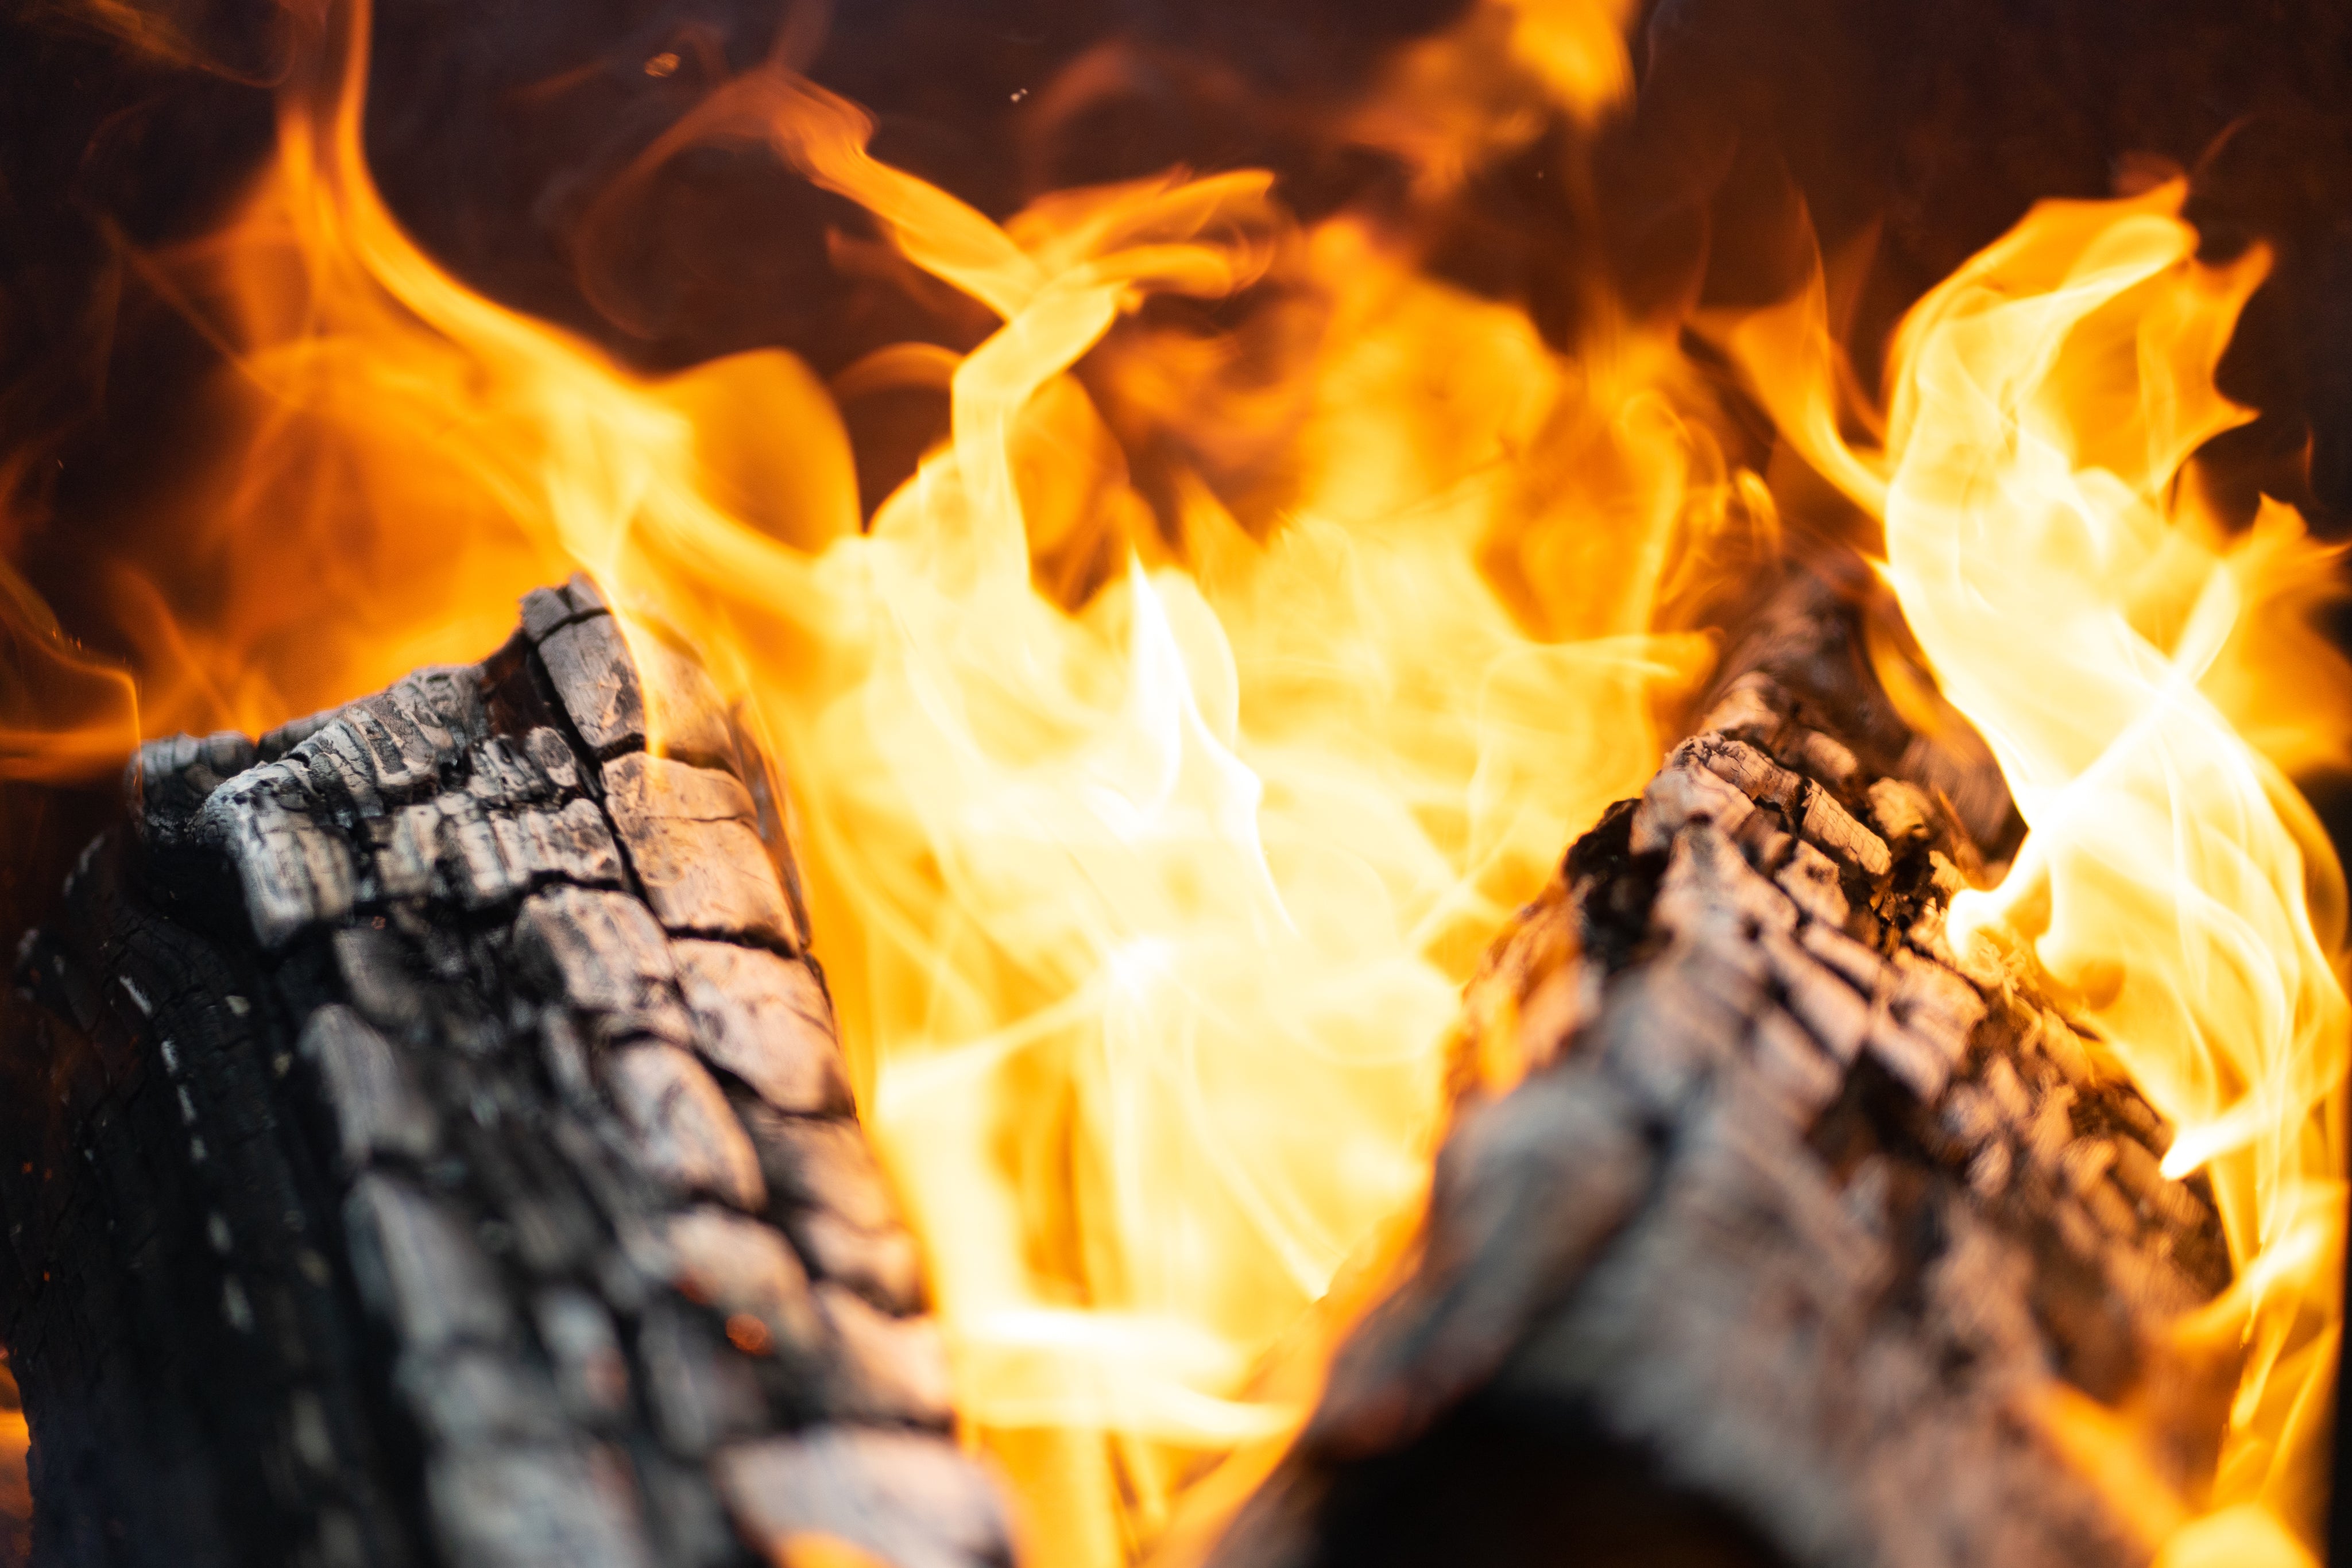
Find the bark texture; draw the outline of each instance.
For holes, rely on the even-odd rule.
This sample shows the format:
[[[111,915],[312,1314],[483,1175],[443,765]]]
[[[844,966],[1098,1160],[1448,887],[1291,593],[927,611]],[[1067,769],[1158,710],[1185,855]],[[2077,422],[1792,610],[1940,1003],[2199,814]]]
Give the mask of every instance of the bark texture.
[[[2125,1411],[2151,1438],[2153,1469],[2189,1496],[2210,1469],[2235,1367],[2180,1351],[2166,1325],[2225,1283],[2229,1269],[2207,1193],[2158,1174],[2170,1132],[2020,964],[1958,959],[1945,940],[1944,912],[2007,808],[1975,742],[1920,743],[1878,694],[1846,615],[1816,586],[1784,594],[1692,739],[1570,852],[1558,879],[1496,946],[1465,998],[1465,1059],[1518,1057],[1531,1069],[1507,1094],[1469,1093],[1439,1160],[1418,1259],[1344,1347],[1297,1448],[1229,1531],[1214,1557],[1225,1568],[1437,1561],[2083,1568],[2144,1562],[2150,1547],[2048,1437],[2047,1416],[2061,1406]]]
[[[32,1419],[37,1561],[54,1564],[714,1565],[843,1543],[899,1568],[961,1568],[1010,1559],[998,1500],[948,1440],[949,1387],[914,1247],[854,1117],[768,766],[689,663],[652,645],[633,657],[591,584],[529,599],[519,636],[481,667],[419,672],[384,694],[263,737],[156,742],[139,759],[129,822],[90,845],[58,921],[25,942],[17,974],[36,1024],[0,1106],[0,1318]],[[2234,1367],[2186,1355],[2166,1327],[2228,1277],[2208,1195],[2158,1172],[2169,1132],[2023,967],[1956,956],[1943,912],[2008,832],[1997,777],[1967,738],[1921,740],[1893,713],[1832,597],[1801,584],[1768,612],[1696,734],[1568,854],[1559,878],[1497,943],[1465,999],[1463,1098],[1414,1261],[1345,1346],[1302,1439],[1214,1553],[1240,1568],[1346,1563],[2125,1564],[2147,1546],[2047,1436],[2053,1409],[2128,1410],[2162,1475],[2189,1493],[2208,1469]],[[1509,1093],[1479,1091],[1477,1062],[1529,1064]]]
[[[737,1563],[823,1540],[908,1568],[961,1568],[1010,1558],[992,1489],[952,1448],[946,1369],[913,1244],[854,1116],[768,765],[690,663],[651,646],[635,661],[594,587],[583,579],[526,600],[521,632],[483,666],[421,671],[383,694],[264,737],[152,742],[134,765],[130,818],[81,857],[60,919],[24,941],[16,972],[33,1024],[0,1105],[0,1321],[31,1418],[36,1563],[58,1565],[576,1568]]]

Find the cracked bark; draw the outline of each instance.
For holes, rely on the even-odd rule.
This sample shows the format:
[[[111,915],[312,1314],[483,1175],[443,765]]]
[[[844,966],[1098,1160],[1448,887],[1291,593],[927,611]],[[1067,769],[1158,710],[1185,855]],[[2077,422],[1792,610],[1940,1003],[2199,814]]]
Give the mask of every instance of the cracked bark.
[[[963,1568],[1009,1558],[998,1502],[950,1442],[945,1364],[913,1245],[855,1119],[768,766],[691,664],[656,646],[633,654],[591,583],[529,597],[520,633],[480,667],[421,671],[380,695],[253,740],[231,735],[151,743],[133,767],[128,819],[81,857],[58,919],[25,940],[16,972],[34,1025],[0,1110],[0,1318],[31,1421],[37,1563],[607,1568],[753,1562],[814,1539],[847,1543],[905,1568]],[[648,710],[662,721],[663,756],[646,751]]]
[[[1923,743],[1895,717],[1859,651],[1854,621],[1816,583],[1798,581],[1736,653],[1696,735],[1675,750],[1640,800],[1613,807],[1495,946],[1465,997],[1461,1060],[1522,1060],[1525,1080],[1495,1097],[1467,1088],[1439,1161],[1416,1254],[1342,1347],[1303,1436],[1210,1554],[1219,1567],[1518,1563],[1885,1565],[1889,1568],[2141,1563],[2150,1547],[2048,1440],[2038,1414],[2076,1396],[2132,1413],[2150,1437],[2153,1469],[2190,1496],[2211,1463],[2235,1365],[2183,1350],[2166,1326],[2224,1284],[2229,1270],[2207,1193],[2158,1173],[2170,1132],[2026,972],[1992,964],[1966,972],[1945,941],[1942,915],[2007,809],[1979,742]]]
[[[767,768],[687,661],[626,644],[589,585],[530,597],[520,634],[478,669],[420,672],[383,695],[264,737],[157,742],[142,756],[130,820],[83,857],[61,915],[19,955],[37,1024],[2,1106],[0,1317],[33,1421],[37,1560],[47,1563],[720,1564],[842,1541],[899,1568],[958,1568],[1010,1555],[998,1502],[946,1437],[948,1388],[914,1247],[855,1120]],[[2134,1409],[2158,1437],[2156,1466],[2189,1488],[2206,1465],[2233,1368],[2188,1359],[2164,1328],[2227,1277],[2207,1199],[2157,1169],[2168,1132],[2026,974],[1958,968],[1940,921],[2007,810],[1983,758],[1910,734],[1871,682],[1844,612],[1801,588],[1765,616],[1694,737],[1567,854],[1559,878],[1499,939],[1465,998],[1462,1102],[1414,1259],[1343,1349],[1304,1436],[1213,1553],[1247,1568],[1396,1563],[2126,1564],[2146,1550],[2039,1432],[2035,1412],[2071,1395]],[[1479,1092],[1472,1064],[1508,1057],[1530,1067],[1509,1093]]]

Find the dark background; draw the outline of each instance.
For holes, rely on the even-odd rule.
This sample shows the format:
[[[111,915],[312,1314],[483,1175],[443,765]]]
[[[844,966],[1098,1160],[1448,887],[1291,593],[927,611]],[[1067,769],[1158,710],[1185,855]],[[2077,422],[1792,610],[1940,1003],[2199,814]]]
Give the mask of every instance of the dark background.
[[[1775,298],[1799,277],[1798,204],[1832,255],[1874,246],[1850,336],[1866,374],[1900,310],[2043,196],[2100,196],[2166,165],[2192,172],[2192,215],[2217,255],[2263,241],[2277,258],[2223,365],[2222,388],[2262,415],[2214,446],[2231,494],[2290,499],[2326,538],[2352,533],[2352,6],[2330,0],[1654,0],[1636,37],[1637,99],[1588,145],[1561,124],[1424,218],[1439,269],[1482,292],[1519,300],[1560,341],[1575,330],[1578,279],[1606,267],[1630,299],[1656,311]],[[827,259],[826,230],[860,233],[859,215],[748,152],[696,151],[635,183],[614,178],[713,83],[783,45],[818,79],[876,111],[875,151],[1002,216],[1043,190],[1164,169],[1270,165],[1299,212],[1404,200],[1399,169],[1330,135],[1334,114],[1392,45],[1451,21],[1459,0],[846,0],[826,19],[721,0],[382,0],[369,136],[384,193],[424,244],[481,290],[580,329],[645,366],[675,366],[755,344],[786,344],[829,371],[878,343],[912,336],[968,347],[988,322],[887,275],[846,274]],[[268,0],[165,0],[105,26],[51,0],[0,0],[0,545],[80,639],[121,648],[87,565],[119,551],[198,582],[205,565],[141,526],[139,498],[175,472],[174,419],[215,360],[202,336],[141,284],[132,256],[205,231],[267,153],[289,24]],[[0,926],[32,919],[110,793],[0,787]],[[928,394],[893,394],[847,410],[869,509],[940,429],[945,408]],[[2340,846],[2352,832],[2343,789],[2314,787]],[[1556,171],[1589,157],[1593,178],[1577,193]]]
[[[1775,298],[1801,275],[1799,202],[1831,255],[1872,248],[1850,335],[1865,373],[1900,310],[2044,195],[2102,196],[2151,167],[2194,172],[2193,215],[2218,253],[2263,239],[2277,258],[2223,368],[2224,389],[2263,416],[2218,443],[2239,495],[2260,488],[2299,505],[2324,538],[2352,531],[2352,8],[2326,0],[1653,0],[1636,34],[1637,99],[1587,145],[1562,125],[1432,211],[1417,212],[1440,270],[1486,293],[1517,299],[1559,341],[1573,333],[1581,281],[1606,267],[1633,301],[1658,311]],[[1454,20],[1465,0],[840,0],[830,17],[787,18],[781,0],[381,0],[369,133],[379,181],[399,215],[444,263],[499,299],[564,323],[653,368],[762,344],[786,344],[828,372],[877,344],[915,335],[965,347],[990,323],[903,279],[828,261],[826,232],[861,233],[862,217],[755,151],[706,148],[675,157],[650,181],[616,177],[716,81],[783,44],[817,78],[876,111],[876,151],[1001,216],[1044,190],[1165,169],[1270,165],[1296,210],[1403,202],[1400,170],[1332,133],[1341,106],[1393,45]],[[86,579],[93,555],[127,548],[168,561],[173,540],[138,538],[138,491],[177,471],[172,420],[213,352],[125,259],[205,232],[266,154],[289,24],[271,0],[25,0],[0,1],[0,542],[77,633],[106,646],[107,616]],[[919,401],[848,410],[869,508],[908,470],[945,414]],[[149,20],[138,41],[80,18],[98,5]],[[1586,187],[1555,175],[1570,162],[1592,167]]]

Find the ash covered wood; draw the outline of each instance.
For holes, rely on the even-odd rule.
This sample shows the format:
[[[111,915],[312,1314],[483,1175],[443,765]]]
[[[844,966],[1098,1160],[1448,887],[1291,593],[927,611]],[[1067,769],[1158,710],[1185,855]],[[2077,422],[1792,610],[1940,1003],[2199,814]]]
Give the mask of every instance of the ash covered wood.
[[[635,660],[593,586],[583,579],[525,601],[522,632],[481,667],[419,672],[383,694],[263,737],[153,742],[135,765],[129,822],[89,846],[58,920],[25,941],[16,972],[35,1022],[0,1108],[0,1321],[31,1416],[38,1563],[604,1568],[743,1563],[821,1537],[911,1568],[1005,1562],[1005,1524],[991,1490],[950,1441],[945,1361],[913,1245],[856,1121],[767,765],[690,663],[656,646]]]
[[[1297,1447],[1227,1533],[1212,1560],[1226,1568],[1384,1563],[1787,1563],[1935,1568],[2139,1563],[2151,1547],[2049,1440],[2043,1417],[2068,1397],[2129,1410],[2160,1476],[2190,1497],[2211,1465],[2235,1366],[2183,1352],[2166,1328],[2226,1282],[2227,1263],[2206,1192],[2159,1174],[2169,1131],[2017,967],[1963,968],[1942,930],[1949,896],[1984,868],[1954,793],[1986,835],[2000,823],[1972,737],[1931,754],[1885,710],[1836,605],[1804,585],[1786,595],[1692,739],[1676,747],[1641,799],[1613,808],[1494,949],[1465,998],[1464,1060],[1517,1054],[1532,1071],[1499,1098],[1468,1092],[1439,1161],[1418,1257],[1344,1346]]]

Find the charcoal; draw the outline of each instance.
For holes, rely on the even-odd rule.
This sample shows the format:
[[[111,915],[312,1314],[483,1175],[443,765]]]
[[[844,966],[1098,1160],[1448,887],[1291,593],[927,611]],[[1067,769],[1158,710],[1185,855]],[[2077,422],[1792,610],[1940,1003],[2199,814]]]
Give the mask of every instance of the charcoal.
[[[875,1510],[952,1501],[876,1526],[907,1563],[1005,1561],[996,1502],[949,1438],[945,1359],[915,1247],[857,1127],[823,984],[808,960],[772,774],[698,672],[656,640],[642,680],[601,591],[583,577],[526,600],[523,632],[481,668],[432,670],[265,737],[153,742],[130,773],[128,818],[82,855],[59,916],[20,952],[41,1084],[0,1100],[10,1158],[0,1164],[0,1323],[34,1433],[37,1536],[76,1564],[291,1563],[356,1568],[623,1568],[740,1563],[738,1459],[814,1423]]]
[[[722,1493],[745,1535],[773,1562],[790,1559],[795,1542],[842,1542],[900,1568],[978,1568],[1012,1562],[1008,1527],[1001,1505],[982,1474],[952,1451],[915,1435],[831,1427],[790,1438],[772,1438],[728,1450],[719,1459]]]
[[[2140,1529],[2022,1413],[2084,1398],[2143,1434],[2162,1483],[2190,1495],[2214,1461],[2231,1369],[2192,1354],[2172,1327],[2227,1282],[2226,1252],[2209,1208],[2158,1168],[2161,1122],[2129,1086],[2108,1077],[2053,1004],[2008,969],[1972,978],[1943,942],[1942,911],[1984,856],[1946,800],[1968,748],[1939,750],[1932,770],[1896,727],[1863,722],[1889,711],[1860,657],[1830,658],[1845,615],[1800,580],[1731,664],[1699,734],[1675,747],[1639,800],[1613,807],[1496,943],[1465,995],[1459,1050],[1465,1059],[1523,1062],[1528,1076],[1500,1099],[1458,1105],[1419,1233],[1375,1306],[1342,1344],[1302,1437],[1206,1555],[1215,1568],[1307,1568],[1335,1542],[1377,1540],[1415,1476],[1451,1477],[1452,1493],[1413,1506],[1474,1542],[1537,1492],[1572,1500],[1502,1561],[1577,1560],[1599,1540],[1675,1551],[1680,1521],[1719,1521],[1691,1561],[1919,1568],[2123,1568],[2147,1559]],[[1473,1433],[1524,1456],[1493,1482],[1446,1469]],[[1596,1472],[1639,1479],[1616,1490],[1581,1484]],[[1549,997],[1539,1040],[1526,1032],[1528,1009]]]

